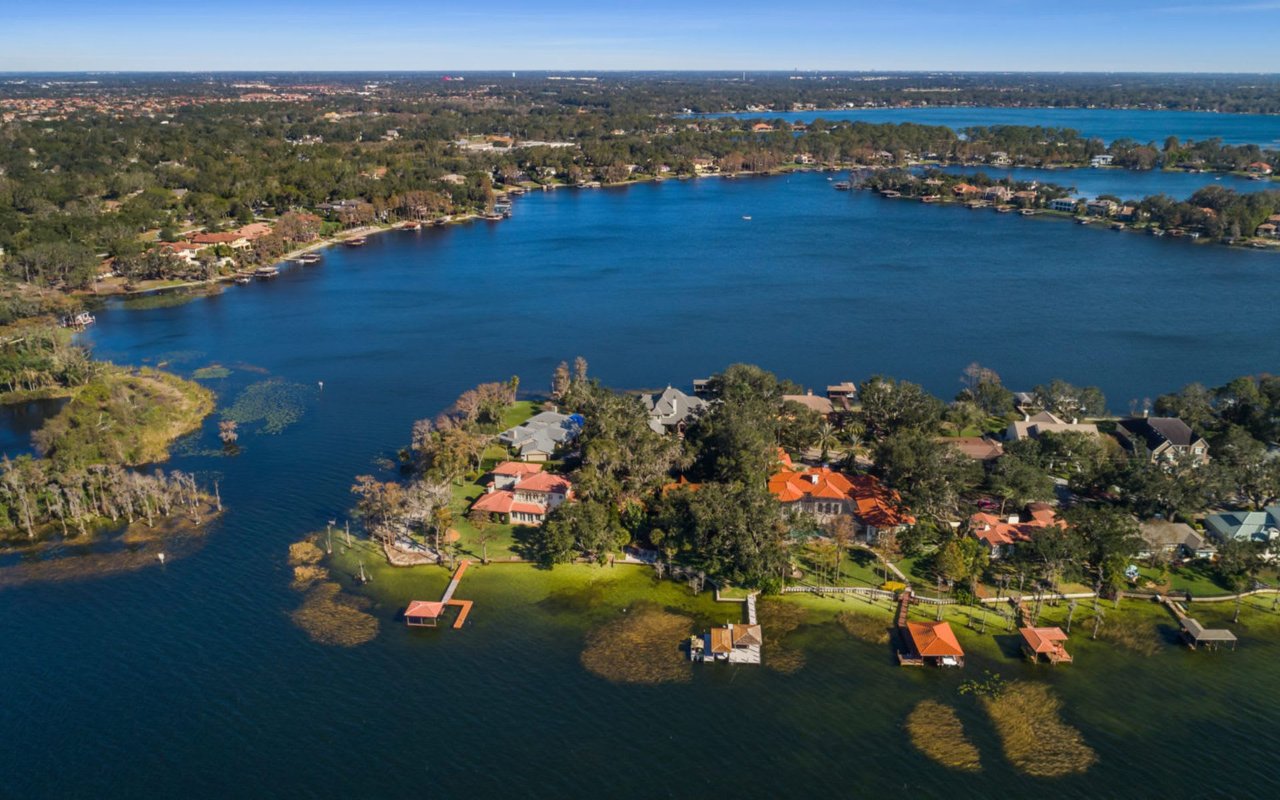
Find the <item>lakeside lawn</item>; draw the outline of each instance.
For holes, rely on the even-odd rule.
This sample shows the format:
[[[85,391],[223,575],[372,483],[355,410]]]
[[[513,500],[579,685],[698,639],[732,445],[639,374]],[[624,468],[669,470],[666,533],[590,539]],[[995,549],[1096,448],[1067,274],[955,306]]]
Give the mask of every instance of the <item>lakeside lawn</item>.
[[[489,560],[506,560],[525,554],[522,542],[527,527],[493,522],[478,526],[466,515],[473,501],[484,493],[485,488],[480,482],[498,464],[509,459],[510,455],[506,447],[496,441],[489,444],[482,453],[479,474],[476,480],[450,484],[452,495],[450,506],[453,513],[452,528],[459,533],[462,556],[479,560],[486,549],[481,540],[488,536],[487,553]],[[498,431],[519,425],[531,418],[541,407],[541,401],[525,400],[514,403],[504,412]]]

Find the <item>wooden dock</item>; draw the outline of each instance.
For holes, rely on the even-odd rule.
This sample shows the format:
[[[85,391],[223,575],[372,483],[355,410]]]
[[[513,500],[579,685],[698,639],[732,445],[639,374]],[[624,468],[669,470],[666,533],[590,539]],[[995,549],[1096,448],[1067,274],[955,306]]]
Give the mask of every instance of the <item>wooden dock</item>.
[[[1189,616],[1181,604],[1164,595],[1157,595],[1158,599],[1173,615],[1179,624],[1182,637],[1189,649],[1195,650],[1201,647],[1214,650],[1227,645],[1234,651],[1238,639],[1230,630],[1205,628],[1199,621]]]
[[[465,572],[470,565],[470,561],[463,559],[456,569],[439,602],[423,601],[412,601],[405,613],[406,624],[413,626],[435,627],[445,608],[451,606],[458,608],[459,612],[452,626],[455,630],[463,627],[473,606],[473,601],[453,598],[455,593]]]
[[[441,602],[447,606],[455,606],[459,608],[459,613],[452,627],[459,630],[464,624],[474,603],[469,600],[454,600],[453,596],[463,576],[470,564],[469,560],[464,559],[460,563],[446,589]]]

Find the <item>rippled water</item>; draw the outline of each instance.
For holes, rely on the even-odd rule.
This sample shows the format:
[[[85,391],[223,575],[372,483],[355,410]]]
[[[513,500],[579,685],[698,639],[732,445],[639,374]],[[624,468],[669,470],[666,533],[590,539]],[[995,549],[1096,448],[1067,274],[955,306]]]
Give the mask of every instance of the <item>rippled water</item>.
[[[836,193],[821,174],[786,178],[669,183],[617,191],[566,191],[524,198],[509,222],[374,236],[364,248],[328,250],[323,263],[177,307],[104,310],[88,336],[101,356],[128,363],[164,363],[185,374],[217,362],[233,372],[209,383],[225,406],[255,382],[277,377],[307,387],[303,416],[277,435],[243,429],[240,456],[217,455],[216,420],[180,448],[172,465],[218,480],[229,510],[198,553],[165,566],[102,580],[0,591],[0,738],[0,797],[59,796],[675,796],[721,791],[749,797],[889,793],[1080,797],[1209,796],[1186,778],[1186,753],[1232,768],[1232,789],[1259,795],[1277,790],[1268,737],[1280,705],[1271,640],[1247,637],[1238,653],[1208,658],[1173,648],[1149,660],[1083,642],[1071,668],[1032,671],[977,637],[966,675],[897,669],[885,647],[860,644],[827,622],[793,634],[809,654],[807,667],[791,677],[763,670],[702,669],[688,685],[614,686],[584,671],[577,660],[585,630],[644,596],[680,606],[679,587],[653,588],[644,574],[618,570],[593,607],[546,600],[579,584],[574,574],[496,567],[468,573],[461,595],[477,602],[466,631],[407,632],[393,618],[407,596],[437,592],[444,576],[434,572],[376,588],[381,637],[353,651],[313,645],[286,615],[298,602],[285,559],[287,543],[346,512],[351,480],[406,441],[412,420],[435,413],[476,382],[520,374],[525,389],[541,390],[558,361],[582,352],[605,383],[630,387],[677,384],[745,359],[811,384],[887,370],[950,394],[965,363],[981,358],[1019,387],[1058,375],[1103,384],[1115,406],[1196,378],[1212,381],[1276,366],[1278,262],[1267,255],[1089,230],[1042,220],[890,202],[862,193]],[[986,667],[1051,681],[1101,761],[1089,774],[1051,783],[1024,778],[1002,761],[994,734],[974,704],[957,699],[956,684]],[[957,704],[989,766],[978,776],[956,776],[921,759],[900,728],[911,707],[928,696]],[[717,613],[700,600],[688,609],[704,618]]]

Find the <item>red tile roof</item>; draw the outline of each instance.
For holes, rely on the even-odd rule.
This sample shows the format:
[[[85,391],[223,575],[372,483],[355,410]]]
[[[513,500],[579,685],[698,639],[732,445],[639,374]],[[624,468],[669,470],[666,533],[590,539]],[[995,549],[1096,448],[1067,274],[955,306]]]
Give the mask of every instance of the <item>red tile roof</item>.
[[[544,472],[538,472],[520,480],[515,486],[515,490],[532,492],[553,493],[568,495],[572,489],[572,483],[562,476]]]
[[[436,601],[427,601],[415,600],[410,602],[405,612],[405,617],[418,617],[435,618],[441,615],[444,608],[444,604]]]
[[[823,467],[800,470],[784,469],[771,477],[768,486],[769,490],[780,502],[789,503],[809,498],[815,499],[850,500],[862,522],[880,528],[890,528],[914,523],[915,519],[902,509],[900,495],[882,485],[873,475],[849,475]]]
[[[1026,627],[1018,630],[1032,651],[1038,654],[1056,652],[1061,649],[1061,643],[1068,640],[1068,636],[1059,627]]]
[[[975,513],[970,518],[970,530],[973,536],[990,547],[1003,546],[1029,541],[1033,530],[1053,526],[1065,527],[1065,523],[1057,519],[1054,508],[1044,503],[1028,504],[1027,511],[1030,519],[1026,521],[1013,521],[988,513]]]
[[[933,622],[908,622],[906,627],[914,648],[919,655],[928,657],[963,656],[963,650],[949,624],[943,621]]]
[[[505,514],[511,512],[514,504],[514,493],[509,490],[499,490],[482,495],[477,499],[471,509],[484,512]]]
[[[202,233],[194,235],[191,239],[192,243],[205,245],[212,244],[230,244],[245,238],[237,232],[227,232],[223,233]]]
[[[517,477],[541,472],[543,468],[541,464],[524,462],[517,462],[507,461],[499,464],[492,470],[492,474],[496,475],[511,476]]]

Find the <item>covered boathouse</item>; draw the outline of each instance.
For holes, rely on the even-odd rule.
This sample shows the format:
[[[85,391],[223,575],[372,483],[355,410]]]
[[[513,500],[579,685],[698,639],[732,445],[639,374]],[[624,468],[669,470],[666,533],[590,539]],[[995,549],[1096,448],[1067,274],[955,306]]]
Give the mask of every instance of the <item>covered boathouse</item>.
[[[933,622],[907,622],[900,630],[906,650],[898,653],[899,663],[903,666],[921,666],[926,664],[940,666],[962,667],[964,663],[964,653],[953,630],[946,621],[935,621]]]

